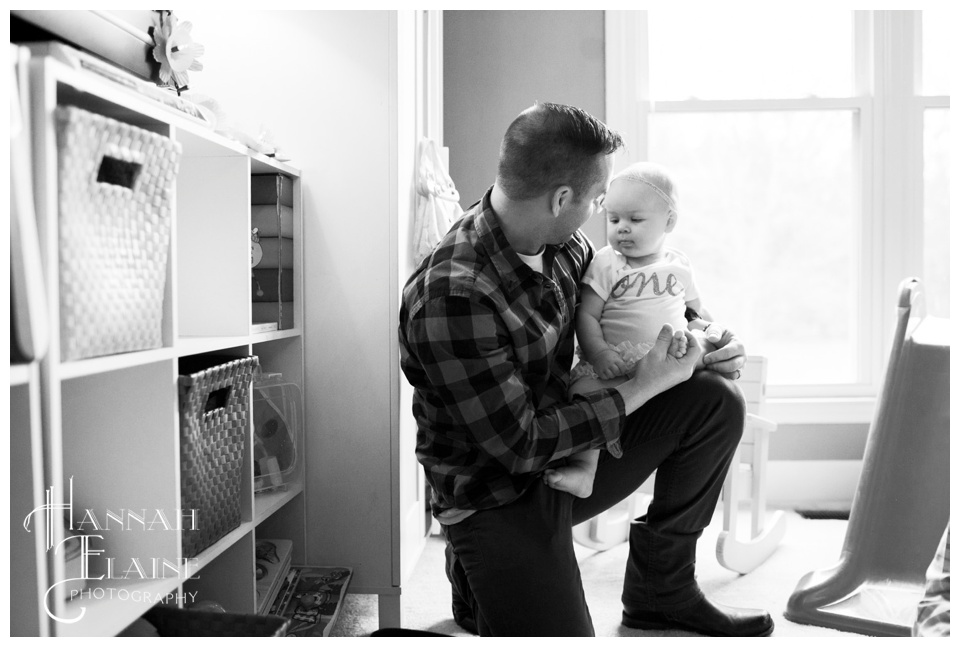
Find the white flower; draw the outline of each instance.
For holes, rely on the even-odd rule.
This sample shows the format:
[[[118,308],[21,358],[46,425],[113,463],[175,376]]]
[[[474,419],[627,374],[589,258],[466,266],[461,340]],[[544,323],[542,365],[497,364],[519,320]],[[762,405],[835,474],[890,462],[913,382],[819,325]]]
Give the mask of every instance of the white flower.
[[[164,84],[170,84],[171,78],[176,89],[187,87],[188,81],[188,70],[200,71],[204,67],[197,59],[204,51],[204,47],[200,44],[194,42],[191,35],[192,25],[189,21],[178,23],[178,19],[171,13],[164,16],[164,11],[159,14],[159,25],[154,31],[155,46],[153,50],[153,56],[160,65],[159,77]]]

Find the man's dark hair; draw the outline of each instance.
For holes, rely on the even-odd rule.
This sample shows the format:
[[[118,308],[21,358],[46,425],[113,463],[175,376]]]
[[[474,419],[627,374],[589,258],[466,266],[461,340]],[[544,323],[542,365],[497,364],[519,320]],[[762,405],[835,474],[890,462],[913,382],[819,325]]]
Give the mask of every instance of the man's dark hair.
[[[543,195],[562,185],[571,186],[578,197],[583,195],[591,186],[601,179],[602,167],[595,158],[601,154],[607,155],[616,152],[623,144],[620,134],[608,128],[605,124],[581,109],[572,106],[550,103],[537,103],[519,115],[509,126],[500,147],[497,182],[509,199],[524,200]]]

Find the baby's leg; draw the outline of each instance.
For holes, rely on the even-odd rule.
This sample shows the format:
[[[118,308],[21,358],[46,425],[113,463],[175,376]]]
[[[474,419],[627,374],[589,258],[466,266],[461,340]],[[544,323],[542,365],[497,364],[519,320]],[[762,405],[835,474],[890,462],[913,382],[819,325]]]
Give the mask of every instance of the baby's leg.
[[[566,466],[546,470],[543,475],[544,482],[552,488],[569,493],[581,498],[589,497],[592,493],[594,479],[600,450],[593,448],[570,457]],[[578,394],[584,394],[604,388],[612,388],[626,381],[628,377],[619,377],[608,380],[604,380],[596,377],[583,376],[574,381],[568,391],[568,398]]]
[[[565,466],[554,469],[549,469],[544,472],[543,479],[546,484],[555,489],[569,493],[581,498],[589,497],[592,493],[593,486],[600,449],[591,449],[574,455],[569,458],[569,463]]]

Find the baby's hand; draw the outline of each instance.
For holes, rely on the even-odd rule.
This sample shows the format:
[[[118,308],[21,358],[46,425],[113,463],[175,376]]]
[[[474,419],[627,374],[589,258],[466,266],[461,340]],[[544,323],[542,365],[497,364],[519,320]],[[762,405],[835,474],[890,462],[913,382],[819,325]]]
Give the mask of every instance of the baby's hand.
[[[592,364],[595,371],[601,379],[607,380],[625,375],[626,365],[619,355],[619,354],[612,350],[604,350],[596,359]]]

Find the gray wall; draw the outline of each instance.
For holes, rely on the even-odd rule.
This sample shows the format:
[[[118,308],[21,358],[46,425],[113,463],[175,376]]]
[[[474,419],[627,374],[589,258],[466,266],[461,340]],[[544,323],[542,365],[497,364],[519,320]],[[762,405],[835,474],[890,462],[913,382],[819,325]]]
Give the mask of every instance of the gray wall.
[[[522,111],[538,101],[576,105],[603,120],[605,107],[604,58],[604,11],[443,11],[444,143],[450,150],[450,174],[460,193],[463,208],[478,200],[495,179],[500,141],[508,125]]]
[[[788,424],[780,423],[776,433],[771,435],[769,452],[770,460],[859,460],[863,458],[869,426],[865,423]]]

